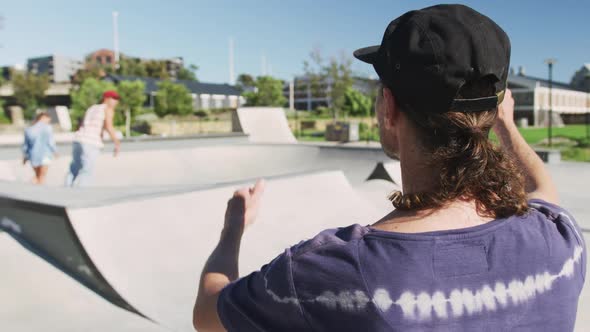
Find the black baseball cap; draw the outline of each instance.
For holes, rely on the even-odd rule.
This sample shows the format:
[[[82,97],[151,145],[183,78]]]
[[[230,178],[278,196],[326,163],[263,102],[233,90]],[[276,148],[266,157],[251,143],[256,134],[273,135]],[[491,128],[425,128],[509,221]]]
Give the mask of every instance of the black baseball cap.
[[[484,15],[464,5],[438,5],[418,10],[407,12],[390,23],[385,32],[381,44],[356,50],[353,55],[360,60],[373,65],[382,82],[392,90],[398,102],[413,111],[435,113],[443,113],[448,111],[473,112],[493,109],[502,101],[507,84],[511,48],[508,36],[496,23]],[[465,83],[486,78],[495,86],[495,96],[470,99],[457,99],[458,92]]]

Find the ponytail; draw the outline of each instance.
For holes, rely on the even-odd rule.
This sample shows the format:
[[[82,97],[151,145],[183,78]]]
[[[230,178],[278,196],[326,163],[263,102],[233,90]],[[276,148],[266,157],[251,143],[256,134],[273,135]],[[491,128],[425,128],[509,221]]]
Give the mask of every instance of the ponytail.
[[[523,177],[512,158],[489,140],[489,134],[497,115],[497,109],[473,113],[454,112],[421,114],[416,112],[404,112],[418,130],[422,145],[433,154],[428,163],[439,171],[438,181],[434,189],[428,192],[404,193],[398,191],[391,194],[389,198],[396,208],[402,210],[416,210],[440,207],[451,201],[458,199],[475,200],[479,215],[499,218],[524,214],[528,209]]]

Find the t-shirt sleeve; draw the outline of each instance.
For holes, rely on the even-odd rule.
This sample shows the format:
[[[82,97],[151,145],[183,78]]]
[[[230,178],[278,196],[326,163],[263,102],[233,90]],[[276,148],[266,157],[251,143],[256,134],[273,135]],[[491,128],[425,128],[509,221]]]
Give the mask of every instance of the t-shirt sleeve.
[[[308,329],[294,287],[291,270],[291,250],[287,250],[261,269],[231,283],[223,289],[218,299],[217,308],[219,316],[225,328],[229,331],[300,331]]]
[[[558,226],[557,228],[562,237],[574,247],[574,259],[581,259],[581,264],[582,278],[585,279],[586,275],[586,271],[587,251],[582,231],[575,219],[567,210],[555,204],[538,199],[529,200],[529,206],[545,215],[547,219],[553,222]]]
[[[56,144],[53,133],[53,130],[51,126],[47,126],[46,132],[48,145],[49,145],[49,148],[52,153],[55,153],[57,150]]]

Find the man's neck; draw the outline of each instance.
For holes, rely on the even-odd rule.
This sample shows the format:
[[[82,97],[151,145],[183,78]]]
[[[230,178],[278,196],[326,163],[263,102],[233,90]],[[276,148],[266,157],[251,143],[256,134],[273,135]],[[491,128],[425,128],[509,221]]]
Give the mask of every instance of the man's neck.
[[[431,165],[425,157],[428,153],[416,146],[408,146],[400,149],[400,162],[402,177],[402,185],[404,194],[434,191],[438,180],[438,175],[439,171],[435,165]]]
[[[475,201],[454,200],[441,207],[434,209],[404,211],[396,210],[387,215],[372,226],[384,230],[411,233],[434,231],[469,227],[488,222],[494,218],[484,217],[478,214]],[[418,147],[405,145],[400,151],[403,194],[436,191],[440,169],[428,161],[427,157],[430,153],[424,151]]]
[[[416,233],[438,231],[471,227],[487,223],[495,218],[486,217],[479,215],[474,201],[466,201],[456,200],[447,204],[440,208],[434,209],[405,211],[396,209],[372,225],[372,227],[380,230],[407,233]]]

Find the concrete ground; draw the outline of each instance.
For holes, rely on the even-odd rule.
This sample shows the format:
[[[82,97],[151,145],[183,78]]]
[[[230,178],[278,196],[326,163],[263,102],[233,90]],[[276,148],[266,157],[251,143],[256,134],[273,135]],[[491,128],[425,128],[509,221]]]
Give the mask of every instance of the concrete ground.
[[[225,202],[235,187],[262,176],[270,178],[260,219],[245,236],[240,269],[242,273],[256,269],[290,245],[313,235],[324,228],[355,223],[369,224],[391,209],[385,197],[396,186],[382,180],[364,181],[378,162],[388,160],[377,146],[367,146],[363,143],[341,146],[332,144],[286,145],[248,143],[239,137],[218,137],[207,140],[176,140],[127,142],[120,158],[114,159],[106,152],[101,156],[96,188],[73,190],[59,187],[69,161],[69,146],[63,146],[62,157],[51,166],[50,186],[42,188],[26,184],[31,173],[17,163],[18,151],[13,147],[0,149],[0,172],[6,173],[8,182],[0,182],[1,195],[43,203],[63,209],[89,256],[111,285],[135,307],[155,321],[147,320],[114,306],[21,246],[6,234],[0,233],[0,261],[3,277],[0,286],[0,326],[6,331],[54,330],[65,331],[190,331],[190,311],[195,294],[198,275],[214,243],[221,224]],[[563,162],[548,166],[557,184],[564,207],[570,210],[584,230],[586,241],[590,243],[590,208],[587,191],[590,186],[590,164]],[[590,297],[590,287],[586,286],[581,296],[576,331],[590,331]],[[0,206],[0,218],[6,207]],[[278,238],[267,234],[282,234]]]

